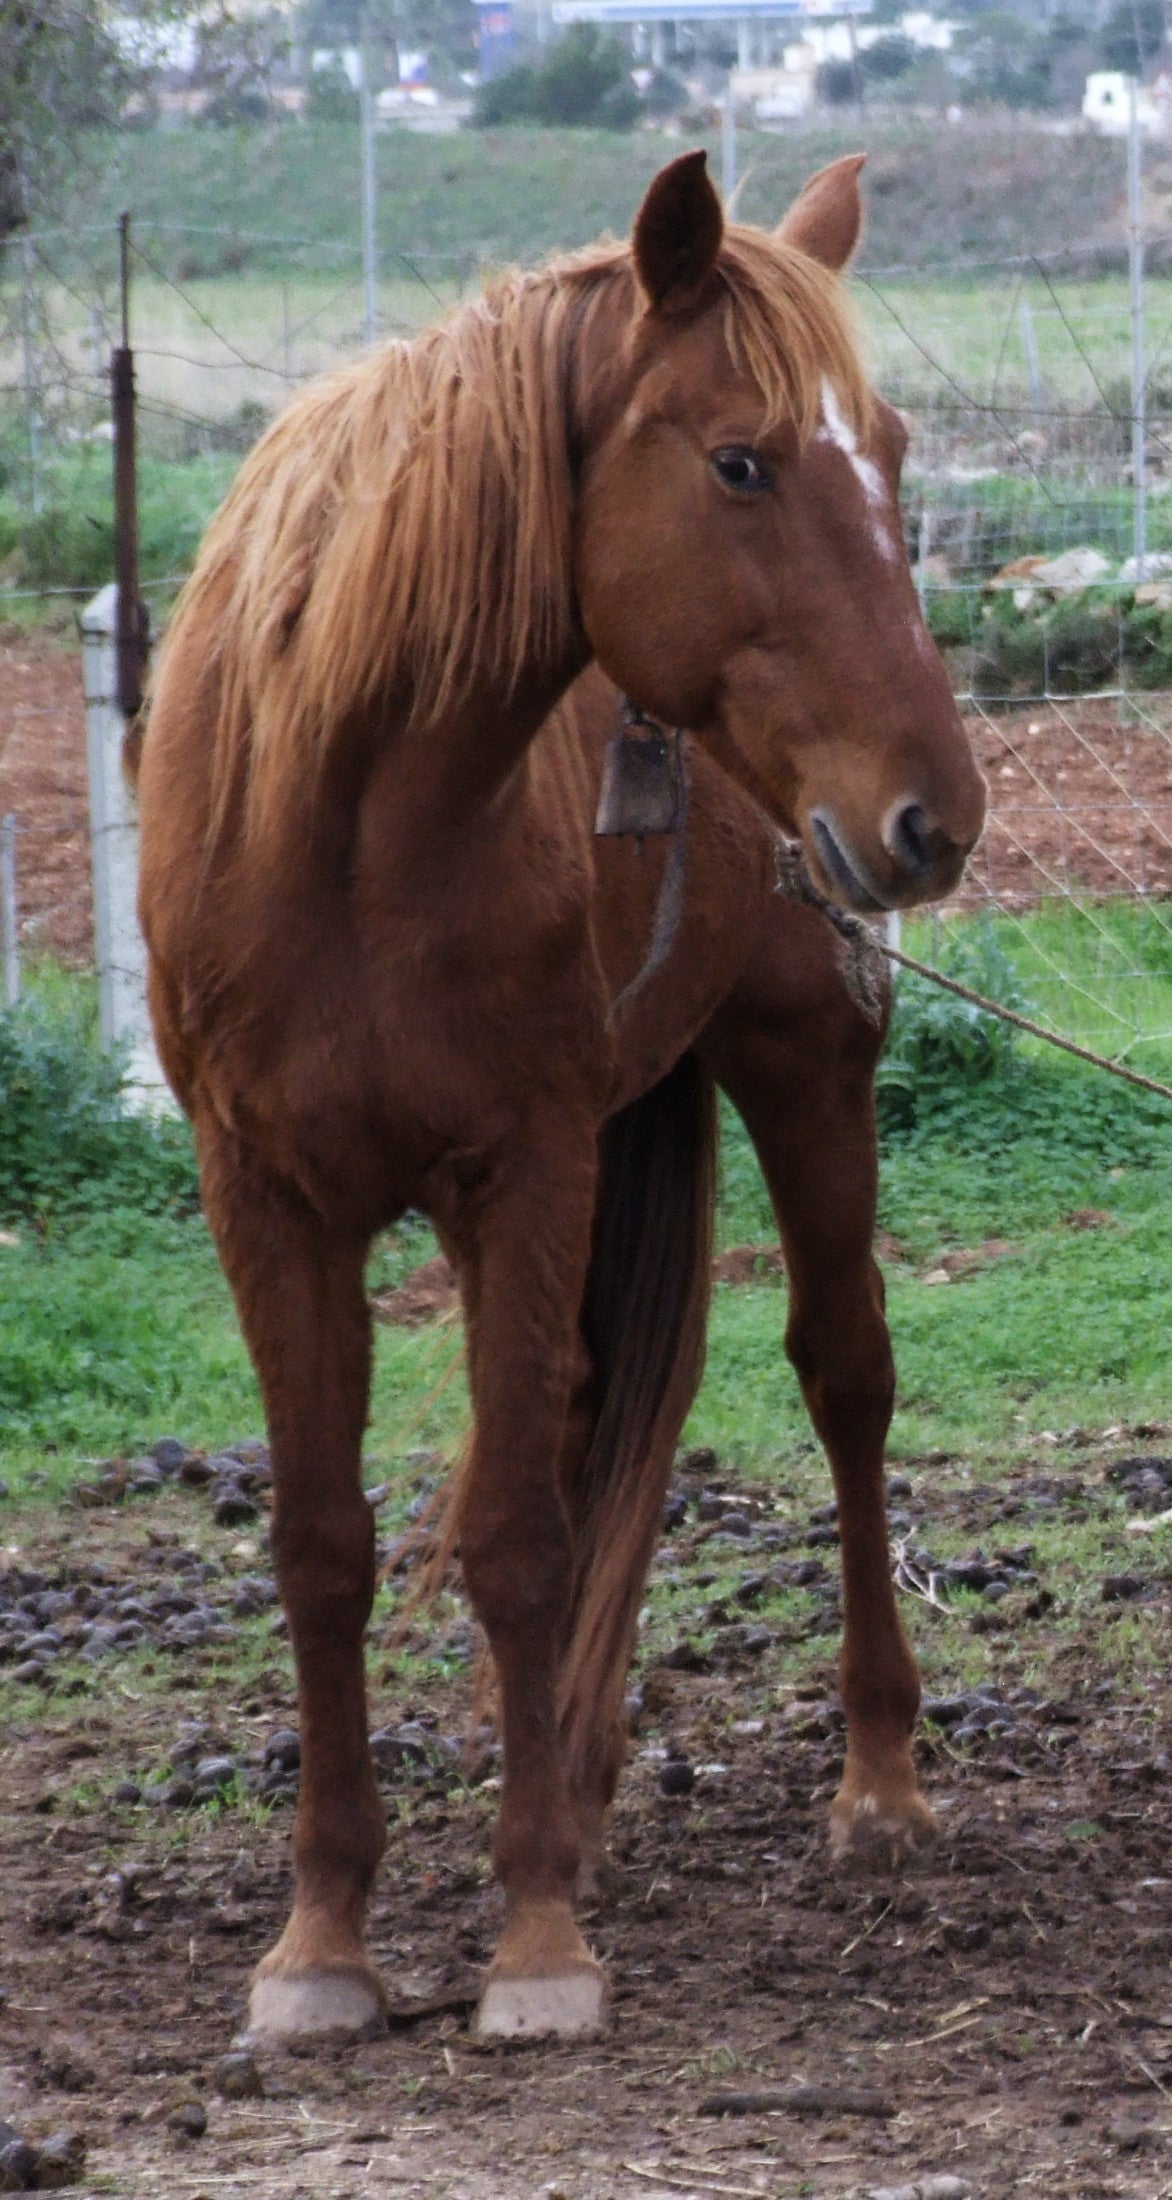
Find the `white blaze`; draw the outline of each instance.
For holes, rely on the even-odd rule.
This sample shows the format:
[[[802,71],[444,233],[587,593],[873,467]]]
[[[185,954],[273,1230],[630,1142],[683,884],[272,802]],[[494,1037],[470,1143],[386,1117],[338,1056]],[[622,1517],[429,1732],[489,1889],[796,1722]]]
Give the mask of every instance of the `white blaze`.
[[[890,497],[879,466],[859,449],[858,439],[844,413],[834,386],[825,376],[822,383],[821,425],[817,440],[832,444],[845,456],[862,488],[871,516],[871,532],[877,548],[886,559],[897,562],[901,555],[898,540],[890,525]]]

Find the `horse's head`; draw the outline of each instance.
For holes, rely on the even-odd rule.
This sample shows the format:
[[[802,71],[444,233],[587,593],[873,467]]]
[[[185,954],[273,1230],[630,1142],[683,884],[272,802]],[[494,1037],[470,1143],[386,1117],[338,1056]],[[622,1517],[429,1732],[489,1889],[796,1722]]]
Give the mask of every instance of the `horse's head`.
[[[936,898],[954,886],[983,823],[984,793],[939,655],[927,634],[909,570],[897,496],[905,435],[897,415],[867,392],[837,282],[860,234],[859,159],[842,160],[812,179],[774,236],[725,224],[701,154],[685,155],[651,185],[634,228],[635,315],[581,395],[584,452],[576,529],[576,583],[585,628],[601,667],[648,713],[691,729],[783,828],[801,834],[811,866],[832,896],[866,912]]]

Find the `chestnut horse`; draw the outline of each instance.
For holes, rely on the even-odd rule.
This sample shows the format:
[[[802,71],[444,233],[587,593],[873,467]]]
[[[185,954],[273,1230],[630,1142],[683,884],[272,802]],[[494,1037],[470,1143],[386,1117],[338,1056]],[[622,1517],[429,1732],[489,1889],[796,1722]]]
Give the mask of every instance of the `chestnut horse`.
[[[677,159],[651,183],[630,239],[510,277],[415,342],[385,346],[298,398],[247,459],[206,540],[163,649],[141,761],[141,906],[159,1053],[195,1129],[206,1209],[264,1395],[274,1474],[273,1553],[297,1668],[302,1752],[292,1915],[252,1983],[253,2029],[283,2038],[360,2027],[379,2016],[383,1991],[364,1948],[364,1909],[385,1836],[367,1744],[362,1639],[374,1587],[374,1526],[359,1480],[371,1350],[363,1266],[372,1235],[412,1205],[431,1217],[460,1274],[475,1433],[459,1518],[463,1574],[498,1673],[505,1773],[494,1852],[506,1917],[479,2011],[484,2032],[589,2030],[600,2019],[604,1982],[573,1917],[574,1884],[597,1841],[613,1778],[614,1739],[585,1696],[630,1624],[625,1590],[616,1603],[605,1520],[622,1462],[651,1454],[696,1377],[703,1307],[652,1228],[673,1187],[672,1151],[695,1152],[704,1100],[689,1065],[661,1081],[691,1033],[653,1043],[643,1012],[618,1027],[595,911],[586,765],[565,737],[534,743],[539,726],[592,658],[645,712],[684,728],[776,825],[801,836],[817,877],[859,909],[933,899],[954,885],[983,819],[983,790],[911,584],[898,518],[899,423],[867,391],[838,279],[859,233],[858,160],[840,162],[809,184],[776,235],[725,223],[700,153]],[[915,1819],[903,1684],[856,1731],[844,1811]],[[650,1087],[662,1097],[640,1120],[624,1104]],[[607,1189],[626,1182],[656,1196],[626,1206]],[[658,1334],[634,1315],[658,1295]]]

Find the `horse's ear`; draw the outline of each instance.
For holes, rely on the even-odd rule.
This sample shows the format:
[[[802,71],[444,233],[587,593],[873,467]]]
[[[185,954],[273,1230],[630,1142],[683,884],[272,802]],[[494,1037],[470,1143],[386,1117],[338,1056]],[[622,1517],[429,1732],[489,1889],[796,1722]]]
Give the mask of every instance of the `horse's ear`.
[[[699,150],[676,158],[653,179],[637,215],[632,238],[633,258],[640,284],[652,309],[667,314],[685,313],[698,303],[712,275],[723,238],[723,217],[719,199],[707,173],[705,151]]]
[[[857,247],[863,223],[863,208],[858,178],[867,155],[857,154],[840,158],[811,177],[781,223],[776,234],[785,243],[795,247],[834,272],[844,270]]]

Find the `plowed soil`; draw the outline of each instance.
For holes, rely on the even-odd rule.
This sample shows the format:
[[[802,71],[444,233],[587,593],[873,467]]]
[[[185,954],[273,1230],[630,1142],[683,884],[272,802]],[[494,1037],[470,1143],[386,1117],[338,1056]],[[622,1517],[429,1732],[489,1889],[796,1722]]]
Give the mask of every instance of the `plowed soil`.
[[[970,719],[970,732],[990,789],[990,820],[961,899],[979,904],[989,897],[1018,910],[1059,891],[1095,895],[1172,893],[1172,742],[1168,698],[1143,696],[1141,712],[1127,713],[1098,701],[1041,704]],[[93,954],[84,716],[79,650],[69,637],[14,636],[0,631],[0,810],[17,816],[19,920],[23,951],[34,954],[47,949],[72,966],[87,965]]]

